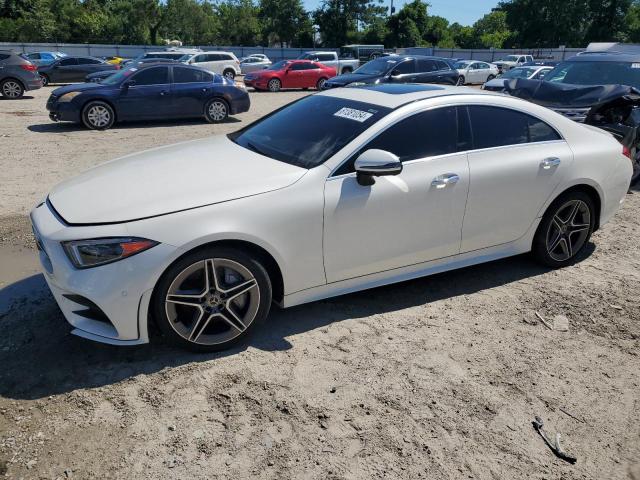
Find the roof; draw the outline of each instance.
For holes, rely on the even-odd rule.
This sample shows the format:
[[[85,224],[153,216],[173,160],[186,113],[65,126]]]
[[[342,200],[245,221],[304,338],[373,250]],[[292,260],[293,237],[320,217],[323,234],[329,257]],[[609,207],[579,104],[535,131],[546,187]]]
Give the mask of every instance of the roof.
[[[565,60],[571,62],[620,62],[635,63],[640,62],[640,52],[636,54],[609,52],[597,52],[584,52],[578,55]]]
[[[492,92],[466,87],[459,87],[439,85],[415,84],[384,84],[382,85],[372,85],[353,87],[330,89],[317,94],[318,95],[341,98],[373,104],[389,108],[394,109],[411,102],[444,96],[455,95],[490,95],[494,96],[499,95]]]

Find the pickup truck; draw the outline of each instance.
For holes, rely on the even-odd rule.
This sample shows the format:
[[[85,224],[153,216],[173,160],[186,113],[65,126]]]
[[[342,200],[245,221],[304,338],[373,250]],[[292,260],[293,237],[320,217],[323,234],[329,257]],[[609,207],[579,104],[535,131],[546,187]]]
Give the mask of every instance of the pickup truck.
[[[326,66],[335,68],[338,75],[350,73],[359,67],[360,63],[358,59],[339,59],[336,52],[319,51],[315,52],[311,51],[312,52],[306,52],[300,55],[298,59],[310,60],[318,62]]]
[[[497,66],[501,74],[504,70],[505,71],[521,65],[528,62],[533,62],[534,60],[532,55],[517,54],[513,54],[505,57],[497,61],[491,62]]]

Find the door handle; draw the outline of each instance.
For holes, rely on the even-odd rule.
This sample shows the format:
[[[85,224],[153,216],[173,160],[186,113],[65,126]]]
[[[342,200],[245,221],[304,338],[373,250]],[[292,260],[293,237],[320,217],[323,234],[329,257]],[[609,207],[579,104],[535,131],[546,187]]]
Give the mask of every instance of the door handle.
[[[556,166],[560,165],[561,161],[559,158],[555,157],[551,157],[544,159],[540,164],[542,168],[547,170],[554,166]]]
[[[431,185],[439,189],[444,188],[449,185],[456,184],[460,179],[459,175],[451,173],[445,174],[437,176],[432,180]]]
[[[160,94],[162,96],[164,96],[169,92],[165,90],[161,91]]]

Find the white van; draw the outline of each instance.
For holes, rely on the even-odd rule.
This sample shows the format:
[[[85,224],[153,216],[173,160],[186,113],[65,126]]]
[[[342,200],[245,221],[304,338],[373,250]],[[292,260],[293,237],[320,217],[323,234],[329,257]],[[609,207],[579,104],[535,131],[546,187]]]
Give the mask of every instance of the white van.
[[[209,71],[223,75],[227,78],[231,79],[240,74],[240,63],[234,53],[222,51],[212,51],[208,52],[202,52],[186,55],[180,61],[203,68]]]

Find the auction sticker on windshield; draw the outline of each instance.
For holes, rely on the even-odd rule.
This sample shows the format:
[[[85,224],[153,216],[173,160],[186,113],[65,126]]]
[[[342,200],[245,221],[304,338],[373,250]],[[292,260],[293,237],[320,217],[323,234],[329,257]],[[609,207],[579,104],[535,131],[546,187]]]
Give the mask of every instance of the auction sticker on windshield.
[[[360,122],[360,123],[364,122],[368,119],[374,115],[371,113],[351,108],[343,107],[333,115],[335,116],[344,118]]]

